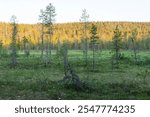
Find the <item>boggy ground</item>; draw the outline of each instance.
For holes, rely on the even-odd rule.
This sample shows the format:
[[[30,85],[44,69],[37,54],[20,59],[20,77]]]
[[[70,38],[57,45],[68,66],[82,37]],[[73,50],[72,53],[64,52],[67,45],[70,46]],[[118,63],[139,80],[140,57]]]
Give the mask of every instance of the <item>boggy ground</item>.
[[[70,84],[64,84],[57,82],[62,80],[64,76],[64,72],[62,59],[55,55],[55,50],[53,53],[52,63],[45,67],[41,60],[39,51],[31,51],[29,57],[25,57],[22,51],[18,53],[17,61],[18,61],[16,68],[10,68],[10,56],[7,55],[0,58],[0,99],[26,99],[32,100],[37,99],[80,99],[87,99],[91,100],[98,99],[150,99],[150,76],[149,72],[150,66],[150,52],[138,52],[138,63],[134,65],[133,57],[131,56],[133,52],[125,51],[123,52],[124,54],[119,64],[119,68],[112,69],[111,58],[112,54],[108,51],[96,52],[96,66],[93,72],[91,62],[92,58],[92,54],[93,53],[89,52],[88,62],[88,66],[85,66],[84,57],[82,51],[77,51],[69,50],[69,61],[76,74],[77,74],[86,85],[86,86],[81,89],[77,89],[74,85]]]

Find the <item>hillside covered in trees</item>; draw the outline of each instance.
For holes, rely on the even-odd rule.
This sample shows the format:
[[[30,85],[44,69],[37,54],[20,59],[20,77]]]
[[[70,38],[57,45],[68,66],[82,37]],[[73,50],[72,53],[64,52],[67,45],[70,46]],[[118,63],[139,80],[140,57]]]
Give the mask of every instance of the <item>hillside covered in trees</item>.
[[[150,45],[150,23],[148,22],[89,22],[88,24],[87,37],[90,38],[90,29],[92,24],[95,24],[97,27],[97,36],[99,37],[98,41],[101,47],[105,46],[103,47],[107,48],[108,46],[109,48],[108,43],[113,40],[112,39],[114,34],[115,27],[118,25],[122,35],[122,38],[124,42],[129,40],[132,33],[135,28],[137,31],[137,42],[139,46],[143,49],[149,49],[150,47],[147,45]],[[68,40],[66,41],[70,42],[70,47],[78,46],[75,48],[80,48],[80,42],[82,41],[83,37],[83,23],[79,22],[80,23],[73,23],[55,24],[53,25],[53,29],[52,44],[55,45],[58,43],[58,40],[61,44],[64,40]],[[25,38],[26,38],[30,45],[30,48],[40,48],[41,40],[41,24],[18,24],[18,29],[17,40],[17,47],[21,49],[23,47],[24,39]],[[9,46],[11,42],[11,36],[12,34],[11,29],[12,31],[10,23],[6,23],[2,22],[0,24],[0,41],[3,45],[5,47],[9,47]],[[44,39],[44,40],[47,38],[45,34]]]

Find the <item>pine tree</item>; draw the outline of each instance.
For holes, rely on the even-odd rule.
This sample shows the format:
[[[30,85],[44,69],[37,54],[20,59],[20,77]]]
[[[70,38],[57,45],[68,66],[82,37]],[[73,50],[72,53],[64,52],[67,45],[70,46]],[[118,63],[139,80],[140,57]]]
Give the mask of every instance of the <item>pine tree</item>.
[[[24,53],[27,58],[30,54],[29,49],[29,43],[27,38],[26,37],[25,35],[23,38],[24,49]]]
[[[64,67],[65,73],[66,71],[69,63],[68,62],[68,42],[66,41],[65,40],[61,46],[60,50],[60,54],[63,58]]]
[[[85,8],[84,10],[82,10],[81,22],[83,22],[83,30],[82,28],[83,32],[83,43],[84,47],[82,48],[84,48],[83,52],[84,52],[85,59],[85,63],[87,67],[88,61],[88,37],[87,36],[88,24],[89,14],[88,16],[87,12]]]
[[[124,32],[124,47],[126,51],[128,48],[128,42],[127,44],[128,40],[128,33],[126,32]]]
[[[1,39],[0,42],[0,59],[2,56],[3,51],[2,53],[3,50],[3,44]]]
[[[16,20],[16,16],[12,16],[11,19],[12,25],[11,23],[12,27],[12,36],[11,49],[12,50],[11,55],[11,66],[14,68],[17,64],[17,58],[16,60],[17,54],[16,42],[17,30],[17,25]]]
[[[46,8],[45,12],[46,16],[46,24],[48,28],[49,40],[48,44],[49,42],[48,47],[49,52],[50,56],[49,54],[51,60],[51,56],[52,44],[52,37],[54,28],[53,27],[53,23],[55,22],[55,18],[56,14],[55,11],[55,7],[50,3]]]
[[[41,27],[41,56],[43,59],[44,49],[44,26],[45,22],[46,18],[45,20],[46,16],[43,10],[40,11],[41,13],[40,17],[39,15],[39,20],[42,20]]]
[[[50,3],[48,6],[47,5],[45,10],[41,10],[40,20],[42,20],[42,36],[41,34],[42,40],[42,45],[41,43],[42,47],[42,51],[41,53],[43,56],[44,41],[43,37],[44,39],[44,34],[46,35],[50,35],[45,37],[47,37],[46,46],[46,50],[45,48],[46,52],[46,56],[45,60],[46,60],[45,62],[47,67],[47,64],[51,62],[51,57],[52,43],[53,27],[53,22],[54,24],[56,14],[55,11],[55,7]],[[44,32],[44,27],[46,28],[46,32]]]
[[[121,44],[122,38],[121,31],[119,31],[119,28],[117,24],[115,31],[114,32],[113,41],[112,39],[113,45],[113,49],[115,53],[114,56],[113,60],[114,58],[115,60],[116,61],[111,64],[114,65],[115,64],[118,69],[119,65],[119,61],[120,57],[121,53],[120,55],[120,50],[122,46]]]
[[[93,24],[92,23],[91,32],[91,38],[92,50],[93,54],[92,57],[93,55],[92,62],[92,67],[94,71],[95,68],[95,47],[97,43],[98,36],[97,35],[97,27]]]

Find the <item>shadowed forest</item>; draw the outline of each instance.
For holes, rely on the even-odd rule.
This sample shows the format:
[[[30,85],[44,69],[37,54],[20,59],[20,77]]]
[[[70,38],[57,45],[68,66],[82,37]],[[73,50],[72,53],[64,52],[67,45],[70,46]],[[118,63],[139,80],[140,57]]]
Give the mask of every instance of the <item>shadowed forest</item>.
[[[81,13],[80,22],[56,24],[55,19],[56,14],[55,7],[50,3],[46,8],[39,13],[39,19],[40,23],[34,24],[18,24],[16,16],[12,16],[10,23],[1,22],[0,25],[0,99],[54,99],[58,100],[71,99],[115,99],[150,99],[150,22],[88,22],[89,15],[85,8]]]

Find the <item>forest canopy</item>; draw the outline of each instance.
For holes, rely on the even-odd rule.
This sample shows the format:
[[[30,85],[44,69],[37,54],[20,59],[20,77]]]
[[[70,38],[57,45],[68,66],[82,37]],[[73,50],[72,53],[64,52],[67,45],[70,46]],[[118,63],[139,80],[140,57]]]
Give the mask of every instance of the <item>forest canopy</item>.
[[[133,30],[136,29],[138,34],[137,35],[137,40],[139,41],[143,40],[144,41],[145,39],[147,44],[147,40],[150,40],[150,22],[89,22],[88,24],[88,28],[89,28],[87,36],[90,38],[90,29],[92,24],[95,24],[97,27],[97,35],[99,38],[98,40],[105,43],[106,42],[112,41],[112,40],[114,33],[115,27],[118,25],[121,32],[122,36],[126,36],[126,37],[128,40],[131,35]],[[74,22],[76,23],[71,23],[55,24],[53,25],[54,31],[53,30],[52,44],[55,45],[59,39],[60,42],[66,41],[66,39],[69,43],[73,44],[75,40],[76,41],[79,43],[81,42],[83,36],[82,35],[83,31],[82,29],[83,23],[79,22]],[[34,48],[39,46],[41,42],[41,24],[18,24],[18,28],[17,43],[18,47],[21,48],[23,47],[23,41],[24,37],[26,37],[28,42],[29,42],[31,47]],[[9,47],[9,46],[11,42],[11,24],[9,23],[0,22],[0,41],[3,45],[5,47]]]

